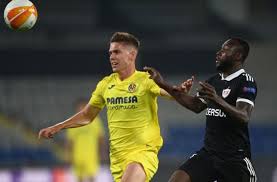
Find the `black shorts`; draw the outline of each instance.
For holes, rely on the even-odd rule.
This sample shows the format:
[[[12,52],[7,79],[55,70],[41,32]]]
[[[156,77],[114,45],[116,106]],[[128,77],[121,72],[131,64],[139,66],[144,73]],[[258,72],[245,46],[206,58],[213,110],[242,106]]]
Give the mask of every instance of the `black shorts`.
[[[204,149],[201,150],[191,156],[190,159],[183,163],[179,168],[179,170],[183,170],[190,176],[191,182],[249,182],[256,182],[257,178],[253,167],[250,161],[247,157],[242,157],[239,159],[232,159],[219,157],[216,155],[210,153]]]

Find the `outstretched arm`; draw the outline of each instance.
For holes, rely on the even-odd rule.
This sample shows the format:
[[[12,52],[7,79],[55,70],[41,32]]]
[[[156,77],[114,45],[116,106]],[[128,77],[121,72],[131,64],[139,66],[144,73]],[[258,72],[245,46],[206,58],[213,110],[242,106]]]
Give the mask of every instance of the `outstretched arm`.
[[[56,124],[52,126],[40,130],[39,135],[38,137],[41,138],[41,137],[49,139],[49,138],[53,138],[53,135],[58,132],[62,129],[70,128],[79,127],[86,125],[93,121],[100,111],[100,109],[89,104],[87,104],[81,111],[64,121]]]
[[[181,91],[179,92],[184,92],[185,94],[189,94],[190,91],[193,85],[194,76],[193,76],[189,79],[188,79],[178,86],[173,86],[173,89],[176,90]],[[173,97],[165,90],[161,88],[160,95],[161,93],[161,96],[171,99],[174,99],[174,97]]]
[[[251,114],[253,107],[251,104],[244,102],[237,102],[235,107],[229,104],[223,99],[219,96],[217,94],[214,88],[214,87],[207,83],[202,83],[201,81],[200,84],[202,87],[199,91],[200,95],[199,97],[204,99],[206,100],[210,100],[210,101],[215,103],[226,113],[231,117],[238,121],[245,123],[247,123],[250,119]]]
[[[158,85],[163,89],[168,92],[171,96],[175,98],[175,100],[183,106],[192,111],[196,113],[200,113],[202,111],[206,108],[206,104],[202,103],[199,99],[199,98],[192,96],[188,95],[187,93],[183,91],[183,89],[179,87],[173,86],[169,84],[165,81],[157,70],[153,68],[149,67],[144,67],[144,70],[148,72],[151,76],[149,77],[154,80],[156,83]]]

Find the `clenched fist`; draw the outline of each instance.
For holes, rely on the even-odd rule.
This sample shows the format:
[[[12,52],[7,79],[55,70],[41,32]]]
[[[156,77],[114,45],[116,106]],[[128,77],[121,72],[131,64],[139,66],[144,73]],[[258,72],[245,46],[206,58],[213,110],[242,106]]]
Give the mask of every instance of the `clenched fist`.
[[[53,125],[55,126],[51,126],[40,130],[39,133],[38,138],[41,139],[39,138],[44,138],[49,139],[54,137],[52,136],[61,130],[61,127],[58,125]]]

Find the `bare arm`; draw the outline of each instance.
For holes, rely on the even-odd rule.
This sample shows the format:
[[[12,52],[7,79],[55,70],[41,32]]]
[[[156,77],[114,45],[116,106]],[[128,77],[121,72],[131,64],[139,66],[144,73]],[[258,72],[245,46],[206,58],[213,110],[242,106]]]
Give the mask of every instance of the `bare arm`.
[[[247,103],[243,102],[237,102],[236,107],[233,106],[229,104],[222,99],[223,101],[224,102],[219,102],[219,104],[226,114],[227,112],[229,116],[230,116],[236,120],[240,122],[247,123],[250,119],[251,113],[253,109],[253,106]]]
[[[96,116],[97,116],[101,109],[98,108],[90,105],[91,104],[87,104],[82,110],[68,119],[60,123],[57,124],[62,126],[62,129],[71,128],[80,127],[88,124],[92,122]]]
[[[158,71],[153,68],[149,67],[144,67],[144,70],[148,72],[151,76],[149,77],[154,80],[156,83],[158,85],[168,93],[179,103],[183,106],[192,111],[196,113],[200,113],[202,111],[206,108],[206,104],[203,103],[196,97],[191,96],[186,93],[188,92],[184,92],[182,88],[178,87],[175,86],[175,87],[167,83],[162,77]]]
[[[55,133],[56,133],[62,129],[70,128],[79,127],[86,125],[93,121],[96,116],[97,116],[101,109],[98,108],[90,105],[91,104],[87,104],[86,107],[76,114],[64,121],[56,124],[47,128],[40,130],[39,135],[38,137],[41,138],[41,137],[48,138],[52,138]]]
[[[170,85],[164,81],[164,82],[159,85],[158,83],[158,85],[165,90],[180,104],[190,110],[196,113],[200,113],[201,112],[206,108],[206,104],[205,104],[199,100],[199,98],[192,96],[191,96],[184,92],[180,90],[176,89],[177,88]]]
[[[161,96],[165,98],[172,99],[174,99],[167,91],[161,88],[160,93]]]
[[[202,89],[198,91],[201,93],[201,98],[207,99],[215,103],[222,108],[222,110],[235,120],[240,122],[247,123],[250,119],[251,113],[253,109],[253,107],[251,104],[243,102],[237,102],[235,107],[227,103],[226,101],[216,94],[214,87],[207,83],[201,83],[200,81],[200,85],[202,86]]]
[[[190,79],[188,79],[178,86],[173,86],[174,91],[175,90],[179,90],[180,92],[184,92],[185,94],[189,94],[190,91],[193,85],[194,77],[193,75]],[[167,91],[161,88],[161,90],[160,95],[167,98],[172,99],[174,99]]]

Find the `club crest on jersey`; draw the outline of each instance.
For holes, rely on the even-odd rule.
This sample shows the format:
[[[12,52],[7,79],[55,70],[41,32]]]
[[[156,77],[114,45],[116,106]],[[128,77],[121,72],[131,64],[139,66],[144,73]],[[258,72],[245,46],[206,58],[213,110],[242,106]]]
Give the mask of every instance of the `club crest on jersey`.
[[[136,91],[136,84],[132,83],[128,86],[128,90],[131,94],[132,93]]]
[[[230,95],[231,89],[229,88],[225,89],[222,91],[222,97],[224,98],[228,97],[229,93]]]

